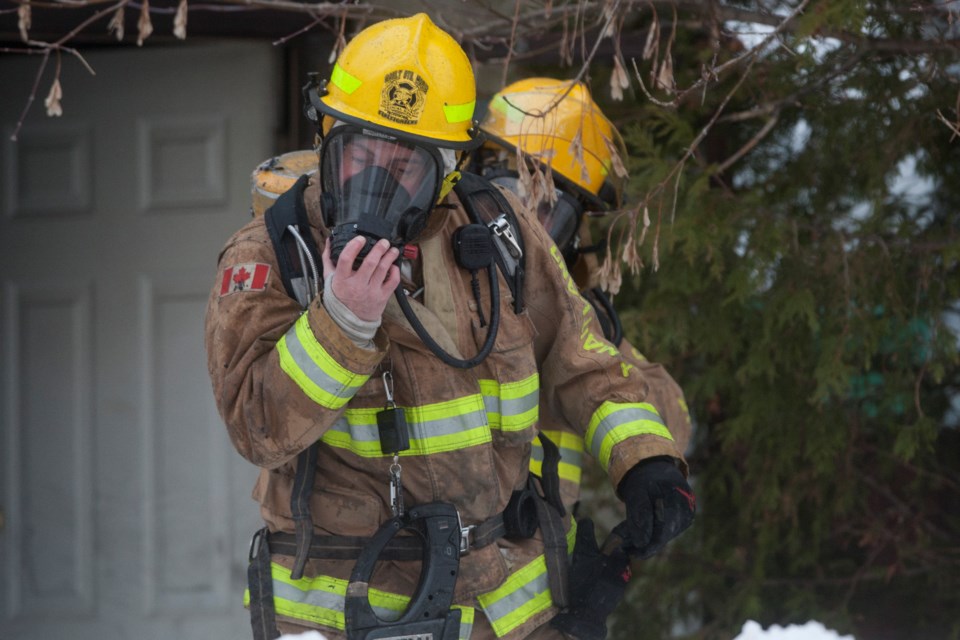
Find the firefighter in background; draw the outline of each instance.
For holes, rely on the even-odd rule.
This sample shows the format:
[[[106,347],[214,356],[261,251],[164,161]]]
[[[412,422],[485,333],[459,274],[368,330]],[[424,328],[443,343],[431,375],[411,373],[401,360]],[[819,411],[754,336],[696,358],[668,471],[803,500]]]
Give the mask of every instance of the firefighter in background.
[[[615,166],[617,162],[625,174],[626,150],[619,132],[596,105],[584,84],[547,78],[528,78],[509,85],[493,96],[480,126],[487,140],[474,155],[471,169],[512,190],[538,218],[562,254],[583,296],[593,305],[608,340],[618,347],[627,361],[641,370],[650,386],[651,403],[658,408],[680,451],[685,451],[690,439],[691,423],[682,389],[660,364],[651,362],[623,337],[619,319],[607,294],[597,286],[599,267],[597,253],[604,246],[592,244],[588,219],[621,208],[626,179]],[[560,465],[561,491],[565,504],[573,511],[579,498],[585,444],[575,431],[541,421],[543,431],[562,448],[562,460]],[[542,451],[535,441],[531,468],[539,474]],[[547,188],[536,189],[532,184],[538,180]],[[582,150],[579,156],[574,149],[578,139]],[[520,167],[525,161],[525,177],[521,178]]]
[[[478,143],[472,120],[475,100],[473,73],[463,49],[423,14],[367,26],[340,53],[328,83],[307,86],[308,114],[318,126],[319,171],[298,180],[269,210],[234,234],[223,248],[205,319],[206,347],[215,400],[236,450],[262,469],[253,493],[266,524],[251,544],[248,599],[255,639],[318,629],[332,640],[427,636],[440,640],[555,639],[569,637],[548,622],[570,606],[568,554],[579,537],[559,498],[528,472],[540,409],[581,436],[626,505],[625,545],[641,554],[658,549],[693,523],[694,505],[683,454],[647,394],[647,379],[602,338],[602,328],[573,284],[563,259],[542,228],[509,193],[502,196],[517,211],[513,232],[522,239],[527,278],[515,293],[492,258],[494,247],[485,218],[472,218],[452,189],[459,176],[458,161]],[[287,204],[308,225],[273,226],[274,215]],[[292,277],[284,262],[299,254],[301,270]],[[296,245],[289,254],[278,249],[289,233]],[[319,265],[310,260],[312,245],[322,248]]]
[[[604,245],[593,245],[587,219],[621,208],[626,177],[626,151],[620,134],[595,103],[584,84],[547,78],[529,78],[510,84],[492,97],[480,127],[488,140],[474,154],[471,169],[512,190],[536,216],[558,248],[585,299],[594,307],[606,338],[619,348],[626,362],[644,372],[652,404],[658,408],[679,449],[684,452],[690,440],[691,423],[682,389],[660,364],[651,362],[622,336],[621,323],[608,295],[597,286],[599,264],[597,253]],[[622,599],[630,577],[630,551],[619,544],[624,525],[615,528],[601,550],[597,547],[592,520],[585,518],[578,521],[578,534],[571,573],[572,605],[553,620],[554,626],[581,640],[602,640],[607,634],[606,620]],[[566,507],[576,514],[585,459],[583,439],[573,430],[541,411],[541,431],[562,450],[559,468],[561,494]],[[535,440],[530,470],[539,476],[542,472],[543,450]],[[638,555],[646,557],[656,552],[652,549]]]

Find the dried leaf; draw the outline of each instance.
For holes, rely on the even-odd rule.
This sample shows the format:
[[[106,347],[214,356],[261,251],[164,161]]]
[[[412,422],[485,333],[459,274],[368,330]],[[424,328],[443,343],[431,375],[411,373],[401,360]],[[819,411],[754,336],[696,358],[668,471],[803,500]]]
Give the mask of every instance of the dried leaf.
[[[607,151],[610,155],[615,175],[621,178],[628,178],[629,174],[624,162],[625,158],[621,157],[621,150],[607,137],[603,135],[603,140]]]
[[[648,60],[655,55],[659,48],[659,43],[660,31],[659,22],[654,15],[654,17],[649,28],[642,55],[642,60]]]
[[[29,0],[23,0],[18,8],[18,26],[22,40],[26,43],[29,39],[28,33],[32,23],[32,14],[30,2]]]
[[[148,0],[143,0],[143,1],[138,22],[138,34],[137,45],[142,46],[143,42],[152,34],[153,28],[149,13],[149,4]]]
[[[120,5],[117,9],[108,25],[108,31],[114,33],[118,41],[122,41],[124,34],[124,5]]]
[[[656,86],[666,91],[672,92],[675,87],[675,83],[672,66],[672,58],[669,56],[665,56],[664,60],[663,60],[656,78]]]
[[[180,0],[174,19],[174,24],[173,33],[176,38],[183,40],[186,38],[187,14],[187,0]]]
[[[629,78],[620,60],[620,56],[613,56],[614,64],[610,80],[611,94],[611,98],[616,101],[623,101],[623,90],[629,88],[630,84]]]
[[[55,78],[48,94],[44,102],[47,114],[50,117],[58,117],[63,115],[61,102],[62,96],[62,90],[59,78]]]
[[[611,0],[606,0],[603,10],[603,19],[605,23],[604,29],[600,35],[600,39],[607,37],[614,37],[617,31],[614,9],[615,3]]]
[[[570,143],[568,150],[581,169],[581,179],[583,183],[589,183],[589,176],[584,159],[584,153],[582,135],[582,126],[577,131]]]
[[[615,295],[619,292],[622,282],[622,273],[620,263],[612,259],[608,242],[607,254],[598,271],[598,282],[601,289],[608,291],[611,295]]]
[[[563,30],[559,46],[559,50],[561,58],[561,66],[569,66],[572,62],[572,55],[569,51],[570,47],[569,41],[569,31],[566,19],[563,20]]]
[[[632,275],[636,276],[641,270],[643,265],[642,260],[637,249],[637,244],[634,232],[631,230],[623,249],[622,261],[629,269]]]
[[[335,40],[334,44],[328,57],[328,63],[333,64],[338,58],[340,53],[346,45],[345,39],[341,33]]]

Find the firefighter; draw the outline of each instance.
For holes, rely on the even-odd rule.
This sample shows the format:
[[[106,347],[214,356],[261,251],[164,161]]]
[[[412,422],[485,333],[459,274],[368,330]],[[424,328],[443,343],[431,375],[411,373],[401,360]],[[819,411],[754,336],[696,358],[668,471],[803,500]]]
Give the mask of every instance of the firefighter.
[[[474,155],[472,168],[517,193],[528,209],[532,209],[559,249],[583,296],[593,304],[606,336],[632,364],[643,371],[650,386],[651,397],[681,451],[685,451],[690,439],[691,423],[682,389],[660,364],[651,362],[622,336],[619,320],[608,296],[598,286],[599,262],[596,255],[604,246],[592,242],[589,220],[622,207],[626,175],[619,175],[617,165],[626,170],[626,151],[619,132],[600,110],[583,83],[546,78],[528,78],[509,85],[493,96],[480,126],[487,140]],[[583,443],[575,431],[546,425],[542,429],[562,448],[561,492],[567,506],[573,510],[579,500]],[[552,193],[531,188],[538,170],[542,180],[553,187]],[[532,470],[538,472],[541,455],[535,442]],[[521,179],[518,162],[526,162],[526,179]],[[574,147],[578,138],[582,149],[579,156]]]
[[[527,209],[534,212],[562,255],[584,298],[592,304],[608,340],[618,347],[625,360],[645,373],[651,402],[658,410],[680,451],[685,451],[690,438],[691,424],[682,389],[660,364],[651,362],[623,337],[619,319],[608,295],[597,286],[599,266],[597,255],[603,244],[592,244],[588,220],[622,207],[626,173],[626,150],[619,132],[602,112],[583,83],[536,77],[513,82],[493,96],[480,126],[487,140],[473,155],[473,169],[516,193]],[[574,560],[576,580],[583,587],[579,607],[553,621],[580,638],[603,638],[606,632],[605,619],[622,597],[630,566],[627,554],[612,546],[601,555],[592,536],[593,522],[580,521]],[[576,429],[570,429],[541,410],[541,430],[561,448],[560,483],[564,504],[575,513],[580,498],[585,446]],[[534,441],[530,471],[541,475],[542,448]]]
[[[471,215],[453,190],[461,160],[480,141],[473,118],[475,91],[472,68],[460,45],[422,14],[372,24],[352,39],[339,55],[328,82],[307,85],[307,114],[318,126],[319,171],[303,177],[266,212],[235,233],[222,249],[205,319],[206,347],[215,400],[236,450],[262,470],[253,492],[266,525],[252,540],[247,597],[255,639],[316,629],[332,640],[419,636],[441,639],[564,638],[548,622],[570,604],[569,557],[578,532],[547,476],[539,480],[528,471],[541,408],[581,436],[626,505],[629,544],[641,551],[658,548],[692,524],[694,509],[684,456],[647,394],[647,378],[609,343],[542,226],[525,214],[518,200],[503,191],[502,199],[517,215],[496,217],[498,237],[515,238],[525,266],[508,276],[488,221]]]

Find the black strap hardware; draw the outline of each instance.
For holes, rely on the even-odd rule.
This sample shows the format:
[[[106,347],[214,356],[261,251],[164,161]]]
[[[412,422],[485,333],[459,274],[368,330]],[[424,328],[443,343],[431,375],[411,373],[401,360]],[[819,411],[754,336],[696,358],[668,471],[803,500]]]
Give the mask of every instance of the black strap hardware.
[[[460,526],[458,513],[451,503],[434,502],[412,508],[404,515],[392,518],[381,526],[361,552],[347,585],[344,613],[348,640],[368,640],[392,638],[432,638],[436,640],[458,640],[461,612],[451,608],[459,566]],[[376,616],[369,602],[369,582],[382,551],[400,530],[412,530],[423,540],[422,565],[419,582],[407,608],[399,618],[388,622]]]

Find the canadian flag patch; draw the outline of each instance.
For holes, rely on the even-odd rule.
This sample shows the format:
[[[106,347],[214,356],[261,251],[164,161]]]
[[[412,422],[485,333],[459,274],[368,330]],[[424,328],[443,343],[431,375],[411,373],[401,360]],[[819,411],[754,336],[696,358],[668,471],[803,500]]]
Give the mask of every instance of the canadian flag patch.
[[[269,264],[259,263],[246,263],[233,266],[225,269],[221,280],[220,297],[239,292],[261,291],[265,289],[271,268]]]

